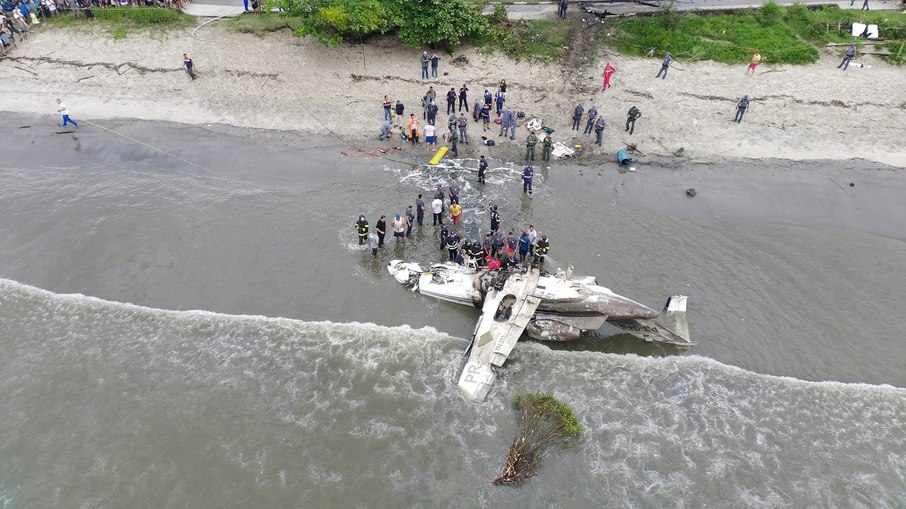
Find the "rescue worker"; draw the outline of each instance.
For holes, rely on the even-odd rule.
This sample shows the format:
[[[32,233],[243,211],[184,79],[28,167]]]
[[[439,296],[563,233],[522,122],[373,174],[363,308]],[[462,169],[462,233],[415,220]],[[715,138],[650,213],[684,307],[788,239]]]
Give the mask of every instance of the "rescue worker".
[[[588,111],[588,115],[585,130],[584,128],[583,134],[589,134],[592,132],[598,113],[597,109],[593,105]]]
[[[641,112],[636,106],[632,106],[628,113],[626,125],[626,130],[633,134],[635,121],[641,116]]]
[[[489,214],[491,226],[491,231],[494,232],[498,230],[500,221],[500,217],[497,209],[497,205],[492,205],[491,210],[490,208]]]
[[[467,113],[469,111],[469,107],[467,97],[468,89],[465,84],[460,88],[459,95],[459,111],[461,112],[464,107]]]
[[[449,230],[446,226],[442,226],[440,233],[440,246],[439,248],[442,252],[446,248],[447,242],[449,235]]]
[[[496,113],[498,117],[501,115],[501,111],[504,105],[505,99],[505,94],[499,90],[495,95]]]
[[[364,245],[366,240],[368,236],[370,227],[368,222],[364,215],[360,215],[359,220],[353,225],[357,232],[359,239],[359,245]]]
[[[533,167],[529,165],[524,168],[522,173],[523,187],[523,192],[531,195],[532,193]]]
[[[450,261],[456,261],[457,256],[457,252],[459,249],[459,244],[460,240],[458,236],[453,231],[448,236],[446,242],[446,247],[448,251]]]
[[[746,95],[737,103],[736,108],[736,115],[734,121],[740,123],[749,106],[750,103],[748,95]]]
[[[575,107],[573,118],[572,130],[576,130],[578,131],[584,111],[584,107],[580,104]]]
[[[550,134],[548,134],[543,141],[542,160],[545,161],[549,161],[552,150],[552,144],[553,146],[552,138]]]
[[[511,131],[510,136],[511,139],[515,139],[516,118],[514,113],[505,105],[501,112],[501,127],[499,137],[506,136],[508,130]]]
[[[472,244],[469,252],[470,256],[475,262],[478,267],[481,267],[485,265],[484,250],[479,242],[475,240]]]
[[[450,203],[452,204],[454,203],[459,204],[459,196],[460,190],[456,182],[452,182],[449,187],[449,191]]]
[[[602,146],[603,131],[606,126],[606,122],[602,115],[600,116],[595,124],[596,142],[595,142],[598,146]]]
[[[533,131],[531,131],[526,140],[526,155],[525,159],[534,161],[534,150],[538,140],[537,136],[535,135]]]
[[[483,154],[480,158],[478,172],[478,183],[485,183],[485,176],[488,166],[487,160]]]
[[[533,265],[542,266],[544,261],[544,259],[548,252],[550,247],[547,236],[546,235],[542,235],[535,245]]]

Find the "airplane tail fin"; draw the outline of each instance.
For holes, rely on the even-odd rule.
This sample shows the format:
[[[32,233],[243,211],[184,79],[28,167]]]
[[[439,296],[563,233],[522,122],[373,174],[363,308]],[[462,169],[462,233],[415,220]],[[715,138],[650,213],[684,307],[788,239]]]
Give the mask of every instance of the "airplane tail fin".
[[[689,328],[686,316],[686,312],[687,296],[679,295],[675,295],[668,298],[665,304],[662,316],[658,320],[660,323],[685,340],[691,343]]]

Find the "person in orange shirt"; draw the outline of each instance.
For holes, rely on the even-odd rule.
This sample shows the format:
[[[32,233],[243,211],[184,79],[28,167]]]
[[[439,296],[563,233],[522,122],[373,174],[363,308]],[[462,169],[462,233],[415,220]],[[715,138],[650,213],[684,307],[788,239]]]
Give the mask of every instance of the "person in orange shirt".
[[[460,204],[454,201],[449,207],[449,211],[453,222],[454,230],[458,229],[458,226],[460,222],[462,212],[462,208]]]
[[[414,114],[410,114],[410,117],[408,121],[408,128],[410,135],[410,140],[412,144],[419,144],[419,121],[414,116]]]

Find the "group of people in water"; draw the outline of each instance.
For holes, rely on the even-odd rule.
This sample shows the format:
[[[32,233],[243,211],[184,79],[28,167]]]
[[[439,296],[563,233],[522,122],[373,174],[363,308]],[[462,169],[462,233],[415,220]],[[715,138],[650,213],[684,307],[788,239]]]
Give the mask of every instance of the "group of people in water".
[[[514,229],[506,233],[501,225],[501,220],[497,205],[489,201],[487,211],[491,227],[482,240],[461,239],[459,232],[463,210],[460,200],[460,188],[454,180],[446,191],[441,184],[437,185],[430,205],[433,226],[439,227],[439,249],[452,262],[477,268],[497,269],[527,265],[542,266],[551,245],[546,235],[539,234],[531,224],[517,239]],[[426,221],[427,204],[422,194],[418,194],[415,205],[409,205],[404,214],[396,214],[390,221],[390,228],[398,244],[405,244],[407,238],[411,236],[413,226],[422,227]],[[386,216],[382,214],[372,229],[365,216],[361,214],[354,225],[361,245],[368,243],[373,257],[377,258],[378,250],[383,247],[387,226]],[[528,166],[522,172],[523,192],[531,193],[532,168]],[[482,160],[483,169],[487,167],[487,160]],[[483,171],[478,182],[484,182]]]

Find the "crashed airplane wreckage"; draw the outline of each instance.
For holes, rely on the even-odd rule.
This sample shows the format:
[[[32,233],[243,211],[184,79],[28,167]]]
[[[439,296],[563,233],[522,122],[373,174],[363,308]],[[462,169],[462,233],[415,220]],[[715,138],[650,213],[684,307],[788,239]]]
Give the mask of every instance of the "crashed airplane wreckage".
[[[548,341],[578,340],[582,331],[595,331],[608,323],[629,334],[649,342],[659,342],[685,347],[691,346],[686,319],[686,296],[673,296],[668,299],[662,319],[657,311],[598,285],[594,277],[573,277],[570,270],[550,274],[535,268],[516,270],[510,269],[480,270],[451,263],[435,264],[426,270],[416,263],[392,259],[387,269],[396,280],[427,296],[482,309],[466,354],[470,356],[458,383],[460,390],[470,398],[481,401],[485,399],[496,376],[491,366],[502,367],[523,332],[533,339]]]

